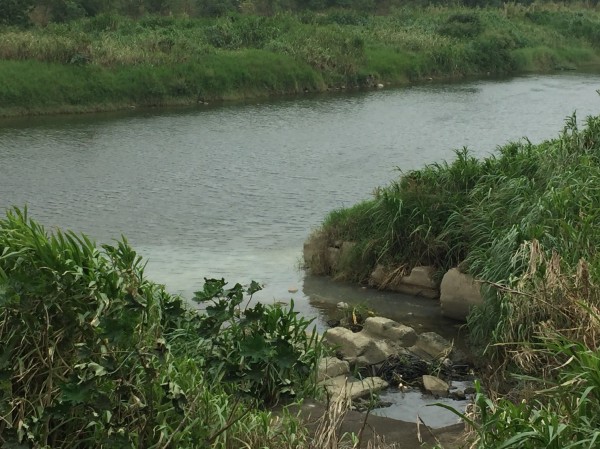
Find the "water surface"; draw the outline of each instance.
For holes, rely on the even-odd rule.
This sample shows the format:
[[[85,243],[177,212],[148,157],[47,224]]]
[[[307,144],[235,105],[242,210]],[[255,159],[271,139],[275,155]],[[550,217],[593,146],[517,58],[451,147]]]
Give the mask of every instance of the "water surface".
[[[123,233],[149,262],[147,273],[173,291],[189,295],[201,286],[204,277],[223,277],[232,282],[248,283],[252,278],[265,284],[261,300],[296,300],[297,307],[308,316],[318,314],[308,300],[307,289],[320,307],[350,296],[354,302],[370,302],[378,293],[349,286],[337,286],[309,279],[297,269],[303,241],[330,210],[348,206],[368,197],[374,188],[398,176],[397,167],[406,170],[453,157],[453,149],[468,146],[477,157],[493,153],[497,145],[526,136],[534,143],[557,135],[566,117],[576,111],[579,117],[600,112],[599,75],[567,74],[445,85],[431,85],[357,93],[179,110],[132,111],[124,113],[25,118],[0,121],[0,208],[28,205],[31,216],[51,227],[57,226],[84,232],[101,242],[110,241]],[[445,325],[434,303],[415,303],[400,295],[390,295],[379,301],[406,318],[423,316],[423,327]],[[290,287],[300,288],[296,294],[288,293]]]

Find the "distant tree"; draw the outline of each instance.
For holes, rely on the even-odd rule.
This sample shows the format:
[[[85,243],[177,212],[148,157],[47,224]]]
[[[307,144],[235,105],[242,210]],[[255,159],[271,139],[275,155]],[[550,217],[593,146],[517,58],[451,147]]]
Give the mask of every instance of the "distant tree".
[[[205,16],[218,16],[226,14],[230,12],[237,11],[237,0],[197,0],[197,9],[199,14]]]
[[[25,25],[29,24],[29,11],[34,7],[34,0],[0,0],[0,24],[5,25]]]

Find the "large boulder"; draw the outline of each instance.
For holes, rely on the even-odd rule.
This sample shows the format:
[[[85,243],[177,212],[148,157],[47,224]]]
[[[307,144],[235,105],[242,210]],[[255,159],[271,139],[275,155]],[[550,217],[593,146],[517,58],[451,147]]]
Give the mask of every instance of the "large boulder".
[[[347,398],[356,399],[372,395],[388,387],[389,385],[386,381],[378,377],[368,377],[361,380],[343,375],[325,381],[320,384],[326,387],[327,392],[334,398],[337,398],[341,396]]]
[[[317,382],[321,382],[327,379],[334,378],[339,376],[348,374],[350,371],[349,363],[347,361],[341,360],[335,357],[324,357],[319,361],[317,375]]]
[[[342,354],[343,358],[352,364],[363,366],[375,365],[382,362],[392,355],[396,353],[395,348],[386,342],[375,338],[363,332],[355,333],[350,330],[343,327],[336,327],[327,331],[324,335],[325,342],[336,349]]]
[[[374,337],[384,339],[389,342],[404,347],[409,347],[415,344],[417,340],[417,336],[414,329],[387,318],[381,317],[368,317],[363,324],[363,332],[371,335]]]
[[[411,351],[422,358],[432,360],[449,357],[447,356],[452,352],[453,344],[435,332],[426,332],[419,335],[416,344],[410,348]]]
[[[446,273],[443,278],[440,289],[440,301],[442,314],[447,317],[458,320],[465,321],[472,307],[477,305],[481,305],[483,301],[480,290],[480,284],[476,282],[472,276],[460,272],[457,268],[453,268]]]

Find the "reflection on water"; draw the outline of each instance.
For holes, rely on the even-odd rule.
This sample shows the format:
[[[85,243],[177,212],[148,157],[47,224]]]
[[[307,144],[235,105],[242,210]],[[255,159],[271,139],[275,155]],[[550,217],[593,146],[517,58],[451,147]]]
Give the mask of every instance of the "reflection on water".
[[[307,299],[352,295],[346,288],[307,279],[297,269],[303,241],[330,210],[351,205],[367,197],[374,188],[397,176],[396,166],[405,171],[452,156],[452,149],[468,145],[477,156],[489,154],[497,145],[526,135],[534,142],[557,135],[566,116],[577,110],[579,117],[598,112],[600,75],[535,76],[503,81],[484,81],[455,85],[422,86],[400,89],[194,109],[18,119],[0,121],[0,208],[28,205],[31,216],[50,226],[58,226],[84,232],[103,242],[123,234],[149,261],[148,274],[174,291],[188,295],[200,288],[204,277],[224,277],[232,282],[260,281],[267,285],[260,298],[267,301],[294,298],[298,308],[307,315],[318,315]],[[399,318],[426,317],[437,323],[438,309],[420,304],[409,306],[410,298],[396,300]],[[366,299],[379,307],[392,304],[392,300],[369,291]],[[287,293],[291,286],[301,288],[297,294]],[[395,313],[391,305],[385,310]]]

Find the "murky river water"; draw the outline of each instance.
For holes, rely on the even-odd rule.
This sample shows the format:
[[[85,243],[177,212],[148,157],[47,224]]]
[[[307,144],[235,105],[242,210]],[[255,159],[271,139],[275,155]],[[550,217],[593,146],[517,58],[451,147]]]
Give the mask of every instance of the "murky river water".
[[[451,325],[440,317],[434,303],[308,278],[297,268],[303,241],[331,209],[350,205],[369,196],[372,190],[397,176],[396,167],[406,170],[453,157],[452,149],[468,146],[479,157],[493,152],[497,145],[526,136],[534,142],[557,135],[566,117],[576,110],[579,117],[600,112],[600,75],[568,74],[445,85],[431,85],[379,91],[178,110],[131,111],[126,113],[0,120],[0,208],[28,205],[30,215],[48,226],[58,226],[84,232],[99,241],[108,241],[122,234],[149,260],[148,273],[154,279],[187,296],[200,287],[204,277],[224,277],[232,282],[247,282],[254,279],[267,284],[260,298],[264,300],[295,298],[298,309],[313,317],[329,304],[348,299],[373,305],[388,315],[430,329]],[[300,289],[295,295],[287,292],[293,285]]]

